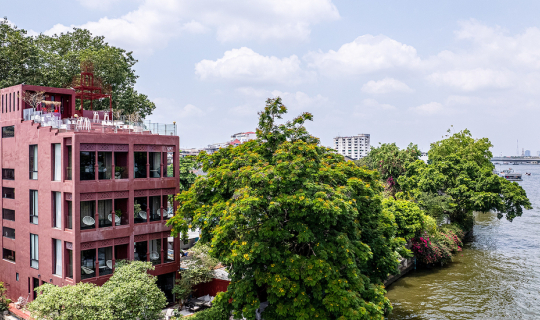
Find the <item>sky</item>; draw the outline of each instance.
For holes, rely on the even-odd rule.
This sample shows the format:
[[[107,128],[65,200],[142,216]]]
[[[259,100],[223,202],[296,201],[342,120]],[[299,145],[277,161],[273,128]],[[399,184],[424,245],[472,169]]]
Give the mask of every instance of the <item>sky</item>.
[[[139,62],[134,67],[139,78],[135,88],[155,102],[157,107],[149,119],[156,122],[177,123],[181,148],[200,147],[229,140],[233,133],[255,130],[259,112],[264,108],[266,99],[280,96],[289,110],[285,121],[304,112],[311,112],[315,119],[305,127],[325,145],[330,146],[334,137],[370,133],[372,145],[394,142],[402,148],[413,142],[425,151],[448,132],[469,129],[475,138],[488,137],[493,144],[493,155],[516,155],[518,146],[535,154],[540,148],[535,129],[540,119],[540,1],[454,0],[449,1],[279,0],[112,0],[42,1],[26,0],[24,5],[17,1],[0,0],[0,15],[32,34],[52,34],[70,31],[74,27],[88,28],[94,35],[103,35],[110,44],[132,51]]]

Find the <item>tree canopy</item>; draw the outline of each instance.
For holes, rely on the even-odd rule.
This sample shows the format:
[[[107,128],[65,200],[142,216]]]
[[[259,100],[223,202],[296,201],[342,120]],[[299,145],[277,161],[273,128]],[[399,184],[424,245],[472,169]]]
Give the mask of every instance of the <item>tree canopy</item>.
[[[45,284],[35,289],[39,293],[36,299],[26,306],[34,319],[39,320],[121,320],[154,320],[161,319],[161,313],[166,304],[166,297],[156,284],[157,278],[148,274],[147,271],[153,269],[150,262],[133,261],[135,262],[121,262],[116,265],[114,273],[110,279],[101,286],[89,283],[81,283],[60,287],[50,284]]]
[[[451,220],[462,225],[466,230],[472,226],[472,213],[476,211],[481,212],[496,211],[500,219],[504,215],[509,220],[522,215],[523,209],[532,209],[531,205],[526,193],[521,186],[515,182],[511,182],[493,173],[494,166],[490,161],[492,155],[489,149],[492,145],[488,138],[474,139],[469,130],[463,130],[437,142],[431,144],[431,148],[428,153],[429,159],[429,165],[420,160],[409,165],[405,174],[398,180],[406,194],[415,198],[422,198],[422,193],[449,196],[451,204],[446,204],[453,209],[448,214]]]
[[[392,309],[381,282],[397,271],[399,252],[406,256],[405,239],[396,237],[397,227],[394,216],[387,210],[382,210],[382,189],[378,173],[345,161],[343,157],[318,144],[318,140],[306,131],[304,123],[312,118],[311,114],[305,113],[291,121],[280,124],[276,123],[288,111],[279,98],[267,100],[266,108],[260,113],[256,139],[234,147],[223,148],[210,155],[203,152],[196,158],[208,175],[198,177],[190,189],[181,193],[177,198],[179,205],[176,215],[167,222],[173,227],[173,234],[187,235],[188,228],[201,228],[201,242],[211,244],[210,254],[227,266],[232,280],[226,292],[219,295],[214,301],[218,307],[255,320],[255,311],[261,302],[268,301],[270,305],[264,310],[263,319],[381,319]]]
[[[138,77],[135,73],[134,66],[137,61],[129,51],[109,45],[102,36],[93,36],[88,30],[75,28],[70,32],[50,36],[42,34],[35,36],[29,36],[26,31],[10,25],[5,18],[0,25],[0,88],[11,86],[23,83],[33,85],[56,87],[70,87],[73,77],[79,75],[81,62],[88,61],[93,63],[95,76],[101,78],[104,84],[112,86],[113,108],[124,114],[138,113],[143,118],[151,113],[155,108],[155,104],[149,100],[147,96],[136,91],[134,87]],[[108,100],[106,101],[94,101],[93,108],[97,110],[110,108]]]

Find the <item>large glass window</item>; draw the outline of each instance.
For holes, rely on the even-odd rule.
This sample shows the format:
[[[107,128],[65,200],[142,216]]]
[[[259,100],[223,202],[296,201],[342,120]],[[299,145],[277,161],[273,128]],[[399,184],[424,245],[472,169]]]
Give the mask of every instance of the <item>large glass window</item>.
[[[15,221],[15,211],[10,209],[4,209],[6,208],[2,209],[2,218],[6,220]]]
[[[174,152],[167,152],[166,154],[167,160],[166,158],[167,164],[167,177],[173,177],[175,176],[174,163]]]
[[[142,223],[147,222],[148,217],[147,212],[147,198],[145,197],[134,198],[134,222],[137,223]]]
[[[98,251],[99,274],[99,276],[107,275],[112,273],[113,271],[113,259],[112,261],[113,254],[112,245],[111,247],[99,248]]]
[[[36,145],[30,145],[29,148],[29,179],[37,180],[38,178],[38,146]]]
[[[146,178],[147,176],[146,172],[147,158],[147,152],[134,152],[134,177],[137,178]]]
[[[68,258],[67,264],[67,268],[66,277],[69,278],[73,279],[73,251],[68,249],[67,252],[67,260]]]
[[[2,257],[5,261],[6,260],[13,262],[16,262],[15,257],[15,251],[4,248],[3,247]]]
[[[128,165],[128,153],[126,152],[116,152],[114,153],[115,175],[115,179],[127,179],[129,178]]]
[[[72,213],[72,202],[70,201],[66,201],[67,208],[67,218],[66,229],[72,229],[73,214]]]
[[[14,137],[14,126],[5,126],[7,127],[2,127],[2,138],[9,138]]]
[[[99,200],[98,203],[98,208],[99,226],[100,228],[112,226],[112,222],[115,218],[116,216],[112,210],[112,201],[113,200],[110,199],[106,200]],[[119,224],[119,220],[117,224]],[[117,219],[120,220],[120,218]]]
[[[95,152],[91,151],[93,152],[82,151],[81,153],[80,151],[80,180],[95,180]]]
[[[54,253],[53,257],[54,261],[53,266],[53,274],[58,276],[62,276],[62,241],[57,239],[53,239],[53,247]]]
[[[34,224],[38,224],[38,191],[36,190],[30,190],[30,196],[29,194],[30,200],[30,223]]]
[[[105,179],[112,179],[112,152],[98,152],[98,179],[102,180]]]
[[[174,262],[174,238],[172,237],[167,237],[169,238],[164,238],[163,241],[164,247],[166,243],[166,249],[167,249],[164,256],[164,263],[173,262]]]
[[[14,177],[14,169],[2,169],[2,179],[7,180],[15,180]]]
[[[150,221],[160,221],[161,219],[161,205],[160,196],[151,196],[150,199]]]
[[[72,148],[71,146],[67,146],[67,157],[66,176],[66,180],[72,180]]]
[[[95,201],[81,201],[80,204],[80,229],[82,230],[95,228]]]
[[[32,234],[30,234],[30,251],[31,267],[37,269],[39,268],[39,242],[38,235]]]
[[[137,261],[147,261],[147,241],[143,241],[141,242],[135,242],[134,245],[134,260]]]
[[[2,187],[3,198],[12,199],[16,198],[15,197],[14,192],[14,188]]]
[[[150,177],[153,178],[157,178],[161,177],[161,152],[151,152],[149,153],[150,157]]]
[[[62,209],[61,202],[62,204],[61,192],[53,192],[53,204],[54,216],[53,227],[56,228],[61,228],[62,226]]]
[[[92,249],[88,250],[82,250],[81,253],[81,278],[84,279],[95,277],[96,277],[95,269],[96,251],[95,249]]]
[[[164,219],[168,219],[174,216],[174,202],[173,195],[164,195],[163,198],[164,207],[164,211],[163,216],[164,214]]]
[[[161,239],[153,239],[155,240],[150,240],[150,261],[151,261],[153,265],[160,264],[161,262]]]
[[[7,227],[3,227],[3,237],[5,237],[11,239],[15,239],[15,229]]]
[[[61,179],[61,151],[61,144],[53,144],[52,151],[53,149],[53,180],[56,181],[60,181]]]

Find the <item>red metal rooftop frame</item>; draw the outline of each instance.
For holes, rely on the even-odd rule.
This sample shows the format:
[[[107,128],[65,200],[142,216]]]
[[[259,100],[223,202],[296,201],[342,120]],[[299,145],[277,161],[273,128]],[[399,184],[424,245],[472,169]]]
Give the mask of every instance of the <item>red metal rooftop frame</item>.
[[[83,110],[83,106],[84,100],[90,100],[90,110],[93,110],[93,100],[105,98],[109,98],[110,106],[110,112],[112,112],[112,95],[105,92],[111,92],[110,86],[105,88],[104,89],[101,81],[98,77],[94,77],[94,68],[92,62],[81,62],[81,70],[80,79],[74,76],[73,83],[73,87],[76,91],[75,97],[81,100],[81,111]]]

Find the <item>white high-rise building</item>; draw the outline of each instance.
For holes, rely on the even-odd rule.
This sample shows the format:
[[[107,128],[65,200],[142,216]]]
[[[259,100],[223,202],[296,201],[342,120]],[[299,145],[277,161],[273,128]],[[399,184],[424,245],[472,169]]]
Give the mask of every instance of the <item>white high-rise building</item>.
[[[337,153],[346,156],[355,160],[365,157],[369,153],[370,147],[370,134],[359,134],[354,136],[340,137],[336,137],[333,139],[334,141],[333,149],[337,150]]]

